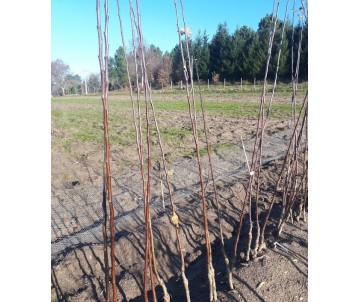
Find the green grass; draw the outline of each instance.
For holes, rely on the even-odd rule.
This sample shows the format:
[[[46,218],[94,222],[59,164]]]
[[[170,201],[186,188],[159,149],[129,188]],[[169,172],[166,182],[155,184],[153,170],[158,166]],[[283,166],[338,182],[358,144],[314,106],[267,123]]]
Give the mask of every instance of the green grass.
[[[67,152],[71,152],[71,146],[73,142],[87,142],[94,143],[99,145],[103,143],[103,116],[101,98],[98,94],[89,96],[77,96],[52,98],[52,127],[61,133],[66,133],[61,137],[53,137],[53,144],[59,146]],[[109,97],[109,120],[110,142],[113,144],[126,145],[124,146],[135,144],[135,131],[133,128],[131,103],[129,98],[123,93],[121,94],[114,94]],[[204,106],[207,115],[224,115],[234,117],[252,118],[257,119],[259,107],[259,95],[254,96],[254,101],[241,101],[232,99],[219,101],[208,100],[204,96]],[[184,94],[184,99],[176,100],[171,100],[171,95],[168,100],[157,100],[154,93],[154,105],[158,113],[165,116],[168,120],[171,119],[171,115],[177,112],[188,113],[188,103]],[[175,147],[185,143],[192,135],[192,130],[180,126],[172,125],[170,127],[161,127],[161,135],[163,140]],[[291,106],[290,101],[287,103],[275,102],[272,106],[270,114],[270,118],[275,119],[285,119],[291,117]],[[200,114],[200,104],[197,100],[197,109]],[[214,97],[214,93],[209,95]],[[206,152],[206,150],[200,152]]]
[[[175,144],[173,145],[178,145],[185,142],[185,139],[192,135],[192,129],[188,128],[168,127],[164,127],[160,129],[161,138],[165,141],[165,142]]]
[[[52,116],[55,118],[59,117],[64,118],[64,111],[72,111],[65,114],[70,118],[84,118],[98,121],[102,121],[102,106],[99,97],[93,97],[63,98],[53,98],[52,103],[57,106],[61,106],[62,110],[61,111],[58,107],[52,111]],[[204,103],[204,107],[207,114],[227,115],[237,117],[242,117],[257,118],[259,107],[259,101],[207,101],[205,98]],[[156,94],[154,97],[154,105],[156,110],[173,111],[182,111],[186,113],[188,112],[188,103],[186,99],[180,100],[156,100]],[[131,104],[130,100],[109,100],[109,121],[112,122],[117,118],[117,112],[124,110],[131,110]],[[291,116],[291,105],[289,100],[289,103],[273,103],[269,118],[285,118]],[[200,105],[198,100],[197,103],[197,111],[201,112]],[[72,104],[76,106],[76,108],[72,108]],[[142,104],[142,109],[144,109],[144,104]]]
[[[204,107],[206,114],[228,115],[236,117],[257,118],[258,113],[259,109],[259,102],[240,102],[226,101],[222,102],[210,101],[204,101]],[[188,105],[187,101],[181,101],[154,101],[154,105],[157,110],[180,111],[188,112]],[[283,118],[287,118],[291,116],[291,104],[279,103],[274,103],[270,112],[270,118],[280,119]],[[200,112],[200,104],[197,104],[197,111]],[[298,105],[298,109],[301,107]]]

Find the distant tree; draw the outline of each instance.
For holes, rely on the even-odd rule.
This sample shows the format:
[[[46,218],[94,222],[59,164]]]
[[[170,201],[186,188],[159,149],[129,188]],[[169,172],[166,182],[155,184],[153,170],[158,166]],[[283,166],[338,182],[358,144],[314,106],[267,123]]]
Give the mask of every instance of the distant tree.
[[[170,53],[170,54],[172,61],[172,72],[171,74],[173,82],[176,83],[184,79],[183,72],[183,65],[182,61],[180,48],[179,44],[177,44]]]
[[[129,84],[128,83],[124,54],[123,53],[123,48],[119,47],[116,52],[114,57],[109,57],[109,80],[110,90],[118,89],[125,85]],[[146,69],[149,80],[152,83],[155,79],[155,74],[162,63],[162,52],[159,47],[154,46],[152,43],[149,47],[145,46],[145,55]],[[141,60],[139,56],[140,50],[138,49],[137,42],[134,50],[130,46],[131,51],[127,54],[129,66],[129,70],[131,82],[135,85],[136,77],[136,66],[140,72],[142,67]],[[139,77],[139,84],[143,86],[143,79]],[[135,49],[137,51],[137,57],[135,58]]]
[[[150,46],[145,48],[145,57],[147,72],[149,81],[152,82],[155,80],[155,74],[161,64],[163,63],[162,58],[162,52],[159,47],[154,46],[156,45],[151,44]]]
[[[307,80],[308,78],[308,26],[306,22],[303,26],[300,23],[295,26],[294,33],[294,74],[295,72],[297,56],[300,38],[301,34],[300,33],[302,28],[302,35],[301,48],[300,57],[299,76],[299,80]],[[290,39],[288,50],[289,48],[289,57],[288,61],[290,67],[291,61],[291,41]]]
[[[51,89],[52,95],[57,95],[62,94],[60,95],[65,95],[65,78],[67,74],[68,74],[70,69],[69,65],[65,64],[61,59],[57,59],[57,60],[51,62]]]
[[[88,80],[88,88],[89,92],[90,92],[94,93],[99,91],[101,86],[100,79],[100,75],[98,74],[93,73],[89,75]]]
[[[210,66],[211,72],[219,73],[222,79],[231,77],[233,73],[234,66],[230,54],[230,47],[231,37],[228,30],[226,22],[218,25],[217,30],[209,46],[210,50]]]
[[[108,78],[109,82],[109,89],[110,91],[114,90],[117,83],[118,83],[118,79],[117,74],[115,60],[114,58],[110,56],[108,60],[109,72]]]
[[[250,81],[254,78],[261,78],[263,75],[263,69],[265,61],[265,57],[266,55],[260,45],[259,39],[258,35],[254,35],[249,39],[244,51],[245,55],[244,70],[245,78]]]
[[[162,59],[160,64],[154,74],[156,84],[160,86],[164,86],[165,87],[169,85],[171,80],[172,62],[171,57],[169,53],[165,53]]]
[[[241,28],[237,28],[232,36],[230,51],[230,56],[234,66],[233,73],[232,77],[236,80],[240,80],[242,78],[247,79],[245,78],[250,78],[247,68],[249,51],[248,48],[251,44],[256,35],[256,32],[250,28],[246,26],[242,26]]]
[[[300,62],[299,79],[307,81],[308,79],[308,25],[306,22],[303,29],[302,45],[301,50]]]
[[[264,75],[270,32],[273,25],[272,16],[268,14],[259,21],[257,31],[245,26],[236,29],[234,33],[230,34],[226,23],[220,23],[215,34],[209,43],[209,36],[204,32],[199,31],[194,39],[190,39],[190,55],[195,57],[199,72],[199,77],[204,80],[212,78],[216,74],[215,80],[239,81],[240,78],[251,81],[255,78],[261,80]],[[165,86],[171,81],[177,83],[182,80],[184,85],[183,66],[179,45],[175,45],[171,52],[163,54],[160,48],[151,43],[150,46],[145,46],[145,54],[146,68],[149,80],[158,86]],[[110,90],[121,88],[128,83],[122,47],[118,47],[114,56],[109,58],[109,82]],[[288,22],[285,26],[285,35],[282,46],[278,77],[282,80],[291,80],[291,58],[292,36],[292,25]],[[278,18],[268,74],[270,80],[275,75],[283,22]],[[308,55],[307,24],[303,24],[299,79],[306,80],[308,71],[307,62]],[[129,64],[130,79],[134,86],[136,80],[136,66],[140,72],[142,67],[138,50],[136,59],[133,47],[129,47],[130,51],[127,55]],[[296,60],[301,28],[300,23],[295,27],[294,38],[294,60]],[[185,59],[187,62],[187,53],[184,40],[182,39]],[[143,85],[143,79],[139,77],[139,84]],[[139,49],[136,41],[135,50]],[[194,80],[196,76],[194,71]]]
[[[265,64],[266,56],[268,49],[269,38],[271,33],[273,29],[273,18],[268,13],[265,17],[260,20],[257,33],[259,37],[259,60],[263,60],[263,66],[260,72],[263,77],[265,70]],[[268,74],[269,78],[274,78],[276,70],[277,60],[278,55],[280,47],[281,33],[283,22],[279,18],[277,21],[274,38],[270,63],[269,66],[269,70]],[[286,34],[283,39],[283,42],[279,67],[278,76],[282,78],[286,77],[289,66],[287,66],[288,58],[288,40]]]
[[[68,93],[69,94],[81,94],[82,92],[82,81],[80,75],[76,74],[77,75],[67,74],[65,77],[65,83],[64,85],[65,89]]]
[[[290,54],[288,45],[289,43],[286,33],[288,25],[285,22],[285,31],[281,48],[281,55],[279,65],[278,75],[279,79],[283,79],[288,78],[287,76],[289,67],[287,64],[288,59],[289,55]],[[275,43],[273,51],[274,51],[274,55],[273,60],[271,60],[271,67],[270,75],[274,76],[274,73],[276,70],[277,61],[278,55],[280,48],[281,34],[284,23],[283,21],[279,20],[278,22],[278,26],[276,32],[274,42]]]
[[[109,90],[113,90],[122,88],[123,85],[127,82],[127,78],[125,62],[123,51],[123,48],[120,46],[116,51],[114,57],[109,57],[108,66],[109,64]]]
[[[210,52],[208,40],[208,36],[205,31],[201,34],[200,30],[196,36],[193,44],[193,48],[194,54],[198,68],[199,74],[199,78],[205,80],[209,78],[210,74]],[[196,75],[194,71],[194,76],[196,79]]]

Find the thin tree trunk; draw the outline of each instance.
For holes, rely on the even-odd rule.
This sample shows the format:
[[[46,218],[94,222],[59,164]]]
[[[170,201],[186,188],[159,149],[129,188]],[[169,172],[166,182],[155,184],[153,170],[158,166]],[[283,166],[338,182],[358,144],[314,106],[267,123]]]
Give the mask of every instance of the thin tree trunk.
[[[103,49],[101,29],[100,4],[99,0],[96,1],[97,15],[99,50],[99,61],[101,74],[102,90],[103,117],[104,137],[104,146],[105,172],[106,176],[104,177],[106,185],[106,196],[108,201],[110,212],[110,236],[111,244],[110,248],[111,258],[111,277],[113,297],[113,301],[117,301],[116,275],[115,272],[115,245],[114,238],[115,234],[114,225],[114,210],[112,200],[111,172],[110,165],[110,147],[109,140],[108,117],[108,52],[109,48],[108,39],[108,1],[105,0],[105,29],[104,33],[105,47],[105,55],[103,58]],[[103,235],[107,232],[103,229]],[[106,263],[106,256],[105,261]]]

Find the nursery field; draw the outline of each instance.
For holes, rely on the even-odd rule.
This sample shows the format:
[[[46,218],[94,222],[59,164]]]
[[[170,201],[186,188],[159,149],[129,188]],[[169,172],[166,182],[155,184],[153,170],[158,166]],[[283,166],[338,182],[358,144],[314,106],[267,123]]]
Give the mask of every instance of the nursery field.
[[[104,148],[102,103],[100,95],[91,94],[86,96],[53,97],[51,101],[52,203],[52,243],[52,301],[105,301],[103,249],[101,227]],[[245,215],[237,259],[233,275],[235,289],[229,291],[218,233],[218,219],[214,203],[214,190],[209,181],[209,168],[203,131],[199,130],[200,150],[203,162],[210,236],[212,246],[218,301],[308,301],[307,214],[301,218],[287,221],[280,237],[275,230],[281,211],[281,193],[277,198],[266,231],[266,249],[252,261],[245,261],[246,246],[241,242],[247,238],[248,222]],[[119,301],[143,301],[142,285],[143,281],[145,229],[141,182],[132,107],[128,90],[109,93],[109,128],[111,172],[115,213],[116,270]],[[209,287],[206,272],[206,261],[200,197],[199,176],[185,90],[153,90],[153,99],[167,163],[171,172],[169,177],[180,222],[180,237],[184,244],[186,272],[192,301],[207,301]],[[241,91],[228,87],[202,91],[213,165],[220,205],[226,252],[231,253],[249,175],[244,149],[250,159],[254,143],[259,109],[260,91]],[[151,130],[152,160],[152,181],[151,212],[159,272],[166,284],[172,301],[185,301],[174,230],[168,219],[169,199],[158,168],[161,158],[155,127]],[[292,115],[291,90],[285,85],[275,94],[264,136],[262,182],[259,201],[260,221],[265,220],[265,211],[269,206],[272,195],[276,193],[276,177],[279,173],[292,133],[291,119]],[[299,112],[307,88],[307,84],[299,84],[297,96]],[[203,122],[200,107],[197,121],[200,129]],[[156,283],[156,290],[161,298],[161,287]]]

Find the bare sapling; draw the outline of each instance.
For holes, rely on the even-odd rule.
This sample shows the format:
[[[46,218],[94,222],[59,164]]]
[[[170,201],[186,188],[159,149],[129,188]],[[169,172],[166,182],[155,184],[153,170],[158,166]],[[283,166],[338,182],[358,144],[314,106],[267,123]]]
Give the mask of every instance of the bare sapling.
[[[308,176],[306,172],[305,176],[305,180],[303,183],[302,189],[301,200],[299,207],[299,210],[296,216],[296,220],[299,221],[301,217],[302,214],[303,216],[303,221],[306,222],[306,212],[307,194],[307,190]],[[308,140],[308,118],[306,119],[305,132],[305,145],[303,149],[303,156],[302,160],[303,164],[303,171],[307,171],[307,160]]]
[[[138,69],[137,54],[137,45],[135,45],[135,33],[134,26],[137,30],[135,15],[132,4],[132,0],[129,1],[130,7],[130,16],[132,31],[132,36],[134,55],[134,60],[136,71],[137,106],[137,115],[135,112],[135,106],[132,98],[132,104],[134,123],[136,134],[136,139],[140,171],[142,181],[144,206],[145,230],[145,253],[143,282],[144,300],[148,302],[147,288],[148,290],[148,273],[150,276],[150,284],[153,294],[156,300],[153,278],[151,258],[151,244],[148,242],[151,240],[149,228],[150,230],[149,222],[150,218],[148,186],[149,182],[149,174],[147,179],[148,183],[147,184],[145,174],[144,153],[145,150],[142,144],[142,123],[140,105],[141,101],[140,92],[141,91],[140,86],[139,73],[143,80],[143,73],[140,74]],[[122,39],[123,45],[125,44],[123,38],[123,31],[122,33]],[[128,72],[128,81],[131,83]],[[148,130],[147,132],[147,144],[148,142]],[[122,32],[122,23],[120,23],[121,30]],[[120,7],[118,5],[118,12],[120,11]],[[132,92],[130,92],[130,96],[132,97]],[[126,60],[127,66],[128,66],[127,58]],[[127,57],[125,52],[125,59]],[[150,159],[148,155],[148,160]]]
[[[248,239],[248,244],[245,258],[247,262],[250,261],[250,254],[252,239],[252,232],[253,228],[252,215],[252,206],[251,208],[252,200],[252,186],[250,186],[249,198],[248,209],[249,224]]]
[[[180,240],[179,227],[179,217],[176,211],[169,179],[169,171],[168,169],[161,137],[160,131],[157,120],[155,108],[151,96],[150,97],[150,103],[152,111],[156,132],[158,136],[158,142],[160,150],[163,166],[165,178],[166,185],[169,195],[171,209],[171,213],[169,217],[171,224],[175,227],[177,244],[178,249],[181,260],[181,273],[183,281],[184,287],[186,293],[187,301],[190,302],[190,293],[188,285],[188,280],[186,277],[185,270],[184,249],[182,248],[182,244]],[[161,189],[162,196],[163,200],[163,209],[165,209],[163,192],[162,183],[162,174],[161,170],[160,163],[158,163],[158,167],[160,175]],[[159,283],[164,287],[165,287],[164,283]],[[165,288],[164,289],[164,297],[165,295]]]
[[[214,192],[214,196],[216,204],[216,208],[218,220],[219,228],[219,234],[221,245],[221,250],[223,255],[226,268],[229,286],[232,291],[234,288],[232,276],[232,273],[230,269],[230,263],[225,250],[224,239],[222,227],[222,222],[218,197],[213,169],[211,157],[211,145],[208,138],[208,130],[206,120],[205,112],[203,103],[203,99],[201,91],[201,87],[199,75],[197,62],[196,57],[194,60],[199,92],[201,109],[202,115],[204,132],[205,140],[207,148],[207,152],[209,164],[209,171],[210,175],[209,180],[211,178],[212,183]]]
[[[284,219],[290,219],[293,223],[292,207],[295,200],[292,200],[294,194],[297,195],[298,181],[298,172],[299,150],[299,146],[295,143],[299,141],[296,124],[296,99],[298,79],[299,73],[300,59],[302,38],[303,23],[300,30],[300,37],[298,45],[297,60],[294,72],[294,14],[297,10],[295,10],[295,2],[294,0],[293,9],[292,29],[291,62],[292,86],[292,122],[294,126],[294,140],[292,141],[291,160],[288,169],[289,173],[285,177],[286,182],[283,191],[283,206],[279,223],[278,228],[278,234],[282,233],[281,232],[284,221]],[[306,161],[305,159],[306,155],[306,149],[305,147],[304,160],[304,164]],[[299,16],[301,20],[304,14]],[[300,8],[303,14],[303,10],[304,7]],[[302,207],[302,204],[300,204],[300,212]],[[301,132],[303,129],[302,125]],[[306,118],[306,113],[304,119]],[[305,171],[305,168],[302,169]],[[304,183],[303,178],[302,181]]]
[[[147,158],[147,171],[146,190],[146,194],[144,199],[145,217],[145,230],[146,234],[145,243],[145,249],[146,253],[145,256],[144,279],[144,287],[146,300],[147,300],[146,285],[147,287],[146,281],[147,271],[149,268],[150,278],[150,282],[154,301],[158,300],[157,299],[156,294],[154,286],[153,275],[153,267],[152,258],[156,256],[152,253],[153,249],[152,248],[153,242],[151,234],[151,223],[150,208],[151,192],[152,160],[151,137],[151,127],[149,109],[149,102],[151,95],[151,91],[148,80],[145,57],[143,39],[142,32],[141,23],[140,6],[138,0],[136,1],[137,13],[137,19],[136,26],[138,38],[140,54],[140,58],[142,74],[142,79],[144,87],[145,97],[145,106],[146,128],[146,136]],[[132,3],[130,2],[132,7]]]
[[[282,235],[281,234],[285,221],[291,217],[292,209],[296,200],[297,196],[300,194],[303,184],[306,179],[307,168],[304,172],[304,173],[298,186],[291,190],[291,193],[289,197],[289,200],[285,208],[284,215],[280,218],[278,226],[278,235]]]
[[[115,244],[114,239],[115,235],[114,224],[114,209],[112,201],[111,171],[110,168],[110,147],[109,138],[108,115],[108,55],[109,51],[108,34],[108,22],[109,18],[108,11],[108,1],[104,0],[105,14],[105,28],[104,32],[105,56],[103,56],[103,47],[101,25],[100,0],[96,0],[97,24],[99,47],[99,61],[101,78],[102,90],[103,119],[104,137],[104,157],[105,177],[102,178],[105,180],[106,185],[103,186],[103,198],[107,197],[107,201],[109,205],[110,215],[110,236],[111,244],[110,248],[111,260],[111,281],[112,285],[113,301],[117,301],[117,293],[115,267]],[[103,210],[105,214],[103,228],[103,234],[104,240],[107,240],[106,233],[106,208],[103,201]],[[109,289],[107,284],[105,288],[107,302],[109,299]],[[108,276],[106,271],[105,274],[105,281],[108,282]],[[105,259],[104,260],[105,264],[108,263],[107,257],[104,253]],[[107,254],[107,250],[105,247],[103,252]]]
[[[176,208],[173,199],[173,195],[170,184],[169,175],[169,171],[167,167],[167,163],[161,137],[161,135],[157,120],[155,108],[152,99],[151,94],[149,99],[152,111],[155,128],[158,136],[158,143],[160,150],[164,172],[165,177],[166,185],[169,195],[171,209],[171,213],[169,217],[171,224],[175,227],[177,244],[180,258],[181,260],[181,273],[185,291],[186,295],[187,302],[190,302],[190,293],[188,285],[188,280],[186,276],[185,271],[184,249],[182,248],[182,244],[180,240],[179,227],[179,217],[176,212]],[[161,175],[162,175],[160,167],[160,162],[159,167],[161,185],[162,187],[162,180]],[[163,207],[165,210],[165,206],[163,202]],[[162,194],[163,197],[163,191]]]
[[[110,280],[109,271],[109,264],[108,251],[107,246],[108,248],[107,227],[107,205],[106,184],[106,176],[105,163],[103,166],[103,195],[102,193],[103,198],[102,203],[103,215],[104,215],[102,227],[103,243],[104,262],[105,278],[105,290],[106,302],[110,302],[110,295],[109,284]]]
[[[244,199],[243,200],[242,207],[241,211],[239,215],[239,226],[238,226],[235,238],[235,242],[233,248],[233,254],[231,259],[230,266],[231,271],[233,270],[235,265],[237,256],[237,252],[239,241],[243,223],[243,219],[246,211],[246,202],[249,194],[250,186],[247,186],[247,187]],[[250,179],[252,179],[254,175],[250,175]]]
[[[258,157],[258,163],[259,161],[258,167],[256,183],[257,183],[255,203],[256,209],[256,228],[257,232],[254,247],[254,258],[256,258],[258,253],[261,249],[259,248],[260,236],[260,226],[258,216],[259,215],[258,208],[259,193],[261,182],[261,175],[262,169],[261,169],[263,138],[264,133],[269,116],[270,111],[272,103],[275,93],[275,89],[277,84],[277,80],[280,62],[282,48],[285,29],[286,22],[287,18],[287,13],[289,0],[288,0],[286,4],[284,21],[282,25],[281,36],[279,46],[279,50],[277,56],[277,62],[274,81],[272,89],[272,93],[267,106],[266,115],[264,119],[262,115],[262,125],[260,138],[256,156]],[[277,17],[277,11],[276,16],[272,15],[272,19],[275,24]],[[274,36],[276,28],[274,25],[272,32]],[[277,10],[278,11],[280,1],[278,1]],[[275,6],[275,0],[274,3]]]
[[[165,209],[165,204],[164,189],[162,173],[161,168],[160,162],[158,162],[158,169],[160,181],[161,198],[162,202],[162,207],[164,211]]]
[[[154,244],[154,240],[153,231],[151,223],[151,216],[149,220],[150,226],[150,231],[151,251],[151,262],[153,271],[157,280],[163,291],[163,298],[165,302],[169,302],[170,300],[170,296],[167,290],[167,288],[164,281],[160,275],[158,271],[158,266],[157,264],[155,251]],[[157,298],[155,294],[154,297],[154,301],[157,301]],[[155,289],[153,287],[153,293]]]
[[[103,215],[104,215],[102,227],[103,241],[104,260],[105,274],[105,290],[106,302],[110,302],[110,298],[109,281],[110,283],[109,268],[108,248],[107,227],[107,215],[108,217],[107,208],[107,196],[106,173],[106,147],[104,143],[104,149],[103,172],[103,189],[102,193],[103,199],[102,203]],[[103,70],[103,59],[102,51],[103,53],[102,36],[101,29],[100,6],[100,2],[98,1],[96,2],[97,20],[97,27],[99,39],[99,59],[101,74],[101,79],[102,95],[105,95],[104,90],[105,84],[105,80]]]
[[[140,98],[139,82],[136,58],[136,49],[134,44],[134,56],[136,73],[137,101],[138,107],[137,115],[135,108],[135,102],[133,96],[133,89],[130,76],[129,66],[129,62],[125,43],[121,15],[121,11],[119,3],[119,0],[117,0],[118,14],[121,36],[122,40],[123,52],[125,60],[129,89],[132,107],[133,120],[136,137],[136,143],[140,164],[143,163],[142,154],[142,142],[141,121]],[[134,42],[135,38],[134,27],[133,22],[131,22],[132,34],[132,41]]]
[[[277,81],[280,63],[281,56],[282,52],[282,48],[284,37],[286,24],[287,20],[287,16],[288,6],[289,0],[287,0],[285,11],[284,20],[282,26],[281,36],[279,46],[279,50],[277,56],[277,61],[275,74],[274,81],[272,89],[272,93],[269,100],[267,108],[266,115],[263,125],[263,131],[265,130],[266,124],[269,117],[271,107],[275,93],[275,89],[277,85]]]
[[[303,25],[304,27],[303,21],[301,17],[302,15],[300,17],[301,26],[300,31],[300,36],[298,45],[297,60],[295,76],[294,78],[295,82],[295,93],[297,90],[298,81],[299,75],[299,68],[300,64],[301,50],[302,45],[303,29]]]
[[[289,0],[288,0],[286,4],[284,21],[283,22],[280,41],[279,46],[279,50],[277,56],[277,62],[274,81],[273,83],[272,92],[267,107],[266,116],[264,117],[262,112],[262,121],[261,133],[259,143],[259,147],[256,154],[258,162],[259,162],[258,167],[256,183],[257,183],[255,203],[256,209],[256,228],[257,232],[254,247],[254,258],[256,258],[259,250],[260,234],[259,211],[258,212],[259,207],[258,205],[260,192],[262,168],[262,160],[263,140],[264,134],[272,103],[275,93],[275,89],[277,84],[277,80],[280,62],[281,54],[282,47],[286,21],[287,17],[288,4]],[[272,31],[272,45],[275,36],[277,17],[280,1],[278,1],[276,15],[273,14],[272,17],[274,24]],[[264,80],[263,91],[267,90],[266,89],[266,79]],[[274,3],[275,6],[275,0]]]
[[[265,231],[273,206],[275,202],[276,194],[276,192],[274,192],[265,218],[264,223],[261,229],[260,238],[259,248],[260,250],[264,248],[265,246],[265,242],[264,237]],[[284,171],[287,166],[289,156],[293,140],[294,140],[296,131],[294,130],[291,137],[290,141],[283,163],[280,173],[278,174],[278,178],[276,182],[276,190],[279,190],[280,182],[281,182]],[[302,106],[299,113],[299,117],[297,120],[295,130],[300,120],[300,117],[305,107],[307,107],[307,92],[304,98]]]
[[[307,193],[308,175],[306,172],[305,176],[305,180],[303,183],[301,199],[301,202],[299,208],[299,215],[298,213],[299,219],[303,213],[303,221],[306,222],[306,211]],[[303,151],[303,171],[307,171],[307,160],[308,140],[308,118],[306,119],[305,132],[305,145]]]
[[[294,39],[295,27],[294,23],[295,21],[295,0],[293,6],[292,12],[293,10],[292,21],[292,31],[291,58],[291,64],[292,86],[292,120],[295,125],[296,111],[296,96],[298,81],[300,62],[301,51],[302,39],[303,25],[302,18],[300,18],[301,24],[302,25],[300,29],[300,38],[298,43],[297,56],[296,65],[294,71],[294,47],[295,43]],[[304,16],[303,14],[300,16]]]
[[[300,31],[300,37],[298,45],[297,59],[295,71],[295,74],[292,74],[292,99],[293,119],[293,124],[295,125],[296,109],[296,99],[298,80],[299,74],[300,60],[301,50],[302,36],[303,26],[302,24]],[[297,140],[297,132],[295,132],[295,138],[294,142],[293,149],[295,160],[295,175],[297,175],[298,165],[298,160],[297,148],[295,147],[295,143]],[[295,187],[297,180],[295,176],[295,178]],[[292,43],[294,43],[294,39],[292,39]],[[293,44],[292,46],[292,53],[293,51]],[[292,54],[292,61],[293,59],[293,52]],[[293,66],[292,67],[292,73],[293,71]],[[294,19],[294,15],[293,13],[293,17]],[[293,64],[293,60],[292,63]]]
[[[147,274],[150,273],[150,282],[154,301],[157,301],[153,278],[153,274],[154,274],[163,291],[163,297],[164,301],[171,301],[164,281],[161,277],[158,271],[158,267],[156,259],[154,244],[154,239],[151,222],[150,205],[150,177],[149,179],[151,163],[148,161],[151,160],[150,147],[150,140],[149,131],[150,127],[149,118],[149,101],[152,105],[151,89],[147,77],[145,65],[144,47],[142,41],[141,20],[139,3],[137,1],[137,18],[136,18],[133,6],[131,1],[129,1],[130,7],[130,16],[132,31],[132,40],[134,51],[134,58],[135,62],[138,108],[137,117],[136,115],[131,91],[130,94],[133,106],[132,105],[138,151],[140,168],[143,184],[144,206],[145,223],[147,232],[145,242],[145,257],[144,280],[144,297],[147,301]],[[140,90],[139,77],[140,72],[141,74],[141,85],[144,89],[145,93],[145,108],[146,122],[147,142],[148,160],[147,164],[148,168],[148,177],[146,182],[145,178],[142,146],[141,131]],[[117,0],[121,34],[125,59],[127,67],[127,72],[130,89],[132,91],[129,69],[125,45],[120,12],[120,6]],[[137,49],[141,50],[139,56],[137,54]],[[140,56],[140,63],[135,59]],[[137,38],[135,36],[135,32],[134,28],[136,28]],[[139,44],[136,46],[136,38]],[[160,162],[158,165],[160,174]],[[139,72],[138,64],[141,67]]]
[[[232,268],[235,263],[237,254],[237,247],[240,238],[243,219],[245,206],[248,197],[249,199],[249,209],[248,211],[250,228],[252,232],[251,205],[252,197],[251,195],[253,182],[255,177],[253,171],[258,170],[257,177],[258,184],[260,180],[261,158],[261,152],[258,151],[261,149],[264,132],[264,110],[265,102],[266,86],[267,78],[269,67],[272,51],[273,42],[275,34],[276,28],[277,18],[279,7],[279,0],[278,2],[276,13],[276,17],[273,21],[273,25],[269,37],[268,47],[265,67],[265,71],[259,110],[255,140],[252,154],[252,158],[250,167],[250,176],[243,204],[242,210],[240,214],[239,224],[238,229],[236,234],[236,238],[233,251],[234,251],[232,263],[233,263]],[[249,255],[251,246],[252,234],[249,233],[249,242],[247,250],[246,255]],[[246,257],[247,261],[249,260],[249,257]]]
[[[307,119],[307,110],[305,110],[305,114],[303,116],[301,128],[297,134],[297,128],[294,128],[295,134],[294,140],[292,144],[293,148],[291,153],[291,157],[288,169],[288,172],[286,176],[286,180],[284,189],[283,194],[283,206],[278,227],[278,234],[280,235],[281,232],[284,219],[291,219],[293,224],[292,208],[295,201],[292,199],[294,194],[296,194],[298,189],[298,164],[301,144],[301,140],[303,135],[304,130],[304,126]],[[304,155],[306,158],[306,152]]]
[[[292,157],[289,164],[287,177],[289,181],[285,183],[283,195],[283,206],[278,226],[278,235],[280,235],[282,231],[283,224],[288,217],[292,215],[292,209],[300,189],[301,188],[307,173],[307,168],[303,171],[303,175],[302,175],[300,184],[295,180],[298,176],[298,165],[297,167],[298,160],[297,156],[300,147],[303,134],[305,128],[304,126],[306,122],[307,118],[307,109],[305,109],[305,112],[302,118],[302,123],[301,128],[295,144],[295,150],[292,155]]]
[[[243,223],[243,219],[245,214],[247,197],[248,197],[250,188],[251,187],[247,186],[245,196],[243,200],[242,208],[240,214],[239,221],[239,225],[236,233],[234,246],[233,249],[233,253],[230,264],[230,270],[232,273],[233,268],[234,268],[237,256],[237,250],[239,242],[241,232]],[[241,140],[245,158],[249,173],[251,179],[253,176],[255,171],[251,171],[246,152],[242,136],[241,135]]]
[[[271,57],[272,53],[273,43],[275,35],[277,23],[277,18],[280,2],[278,0],[276,12],[275,17],[273,11],[272,18],[272,27],[270,28],[269,43],[268,47],[266,65],[264,79],[262,89],[262,93],[260,102],[260,106],[258,118],[258,123],[256,133],[256,138],[253,150],[252,157],[251,171],[258,171],[253,178],[257,184],[255,200],[256,204],[256,214],[257,228],[259,224],[258,217],[258,201],[259,191],[261,180],[262,154],[262,148],[263,142],[266,123],[266,119],[264,114],[266,95],[266,87],[268,71]],[[251,204],[252,194],[250,193],[249,198],[249,219],[250,229],[252,229],[251,210]],[[249,241],[246,260],[249,261],[249,255],[251,244],[251,239],[252,237],[250,233],[249,237]],[[249,180],[250,192],[251,192],[252,188],[252,179]],[[258,237],[255,242],[258,244]],[[259,233],[259,228],[256,232]],[[273,84],[276,85],[276,82]],[[269,113],[269,107],[268,108]]]
[[[185,81],[189,113],[192,129],[196,152],[199,173],[201,192],[202,208],[204,227],[206,248],[208,276],[209,282],[210,296],[209,301],[217,301],[217,297],[215,277],[215,272],[212,263],[212,255],[209,231],[208,226],[206,203],[202,168],[200,154],[196,116],[196,112],[192,68],[192,63],[190,59],[189,44],[189,37],[185,32],[185,43],[188,61],[185,61],[182,38],[182,31],[180,30],[178,12],[176,0],[174,0],[178,32],[180,49],[183,66],[183,70]],[[183,27],[187,29],[184,15],[184,10],[182,1],[180,0],[182,11]],[[189,79],[190,81],[190,87],[189,84]]]
[[[168,169],[161,137],[160,131],[157,120],[155,108],[151,97],[150,102],[152,110],[154,122],[156,130],[158,137],[158,142],[160,150],[163,166],[166,184],[169,196],[171,209],[171,213],[169,219],[172,224],[175,228],[176,234],[177,245],[181,262],[181,273],[185,291],[186,295],[187,302],[191,301],[190,297],[190,293],[188,285],[188,280],[185,273],[184,249],[182,248],[182,244],[180,240],[179,227],[179,217],[176,212],[176,208],[173,200],[173,196],[170,184],[169,175],[169,171]],[[163,201],[163,209],[165,209],[163,192],[162,189],[162,176],[161,178],[162,173],[160,167],[160,162],[159,164],[159,171],[160,175],[161,189]]]

